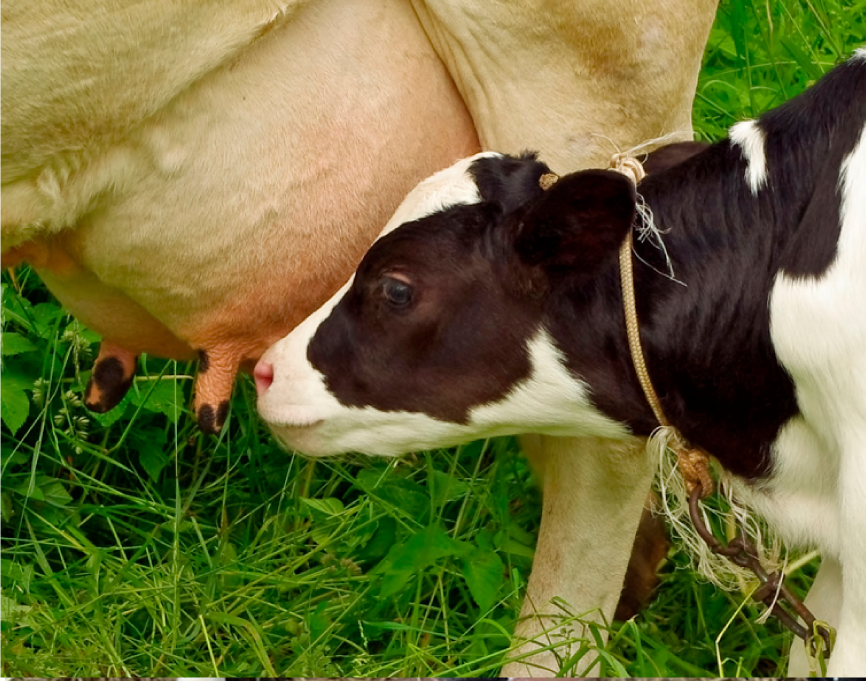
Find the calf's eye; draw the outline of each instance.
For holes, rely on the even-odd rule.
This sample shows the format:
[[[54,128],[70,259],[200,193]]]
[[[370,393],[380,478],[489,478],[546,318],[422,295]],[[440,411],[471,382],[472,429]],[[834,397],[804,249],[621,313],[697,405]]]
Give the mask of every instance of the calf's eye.
[[[389,304],[397,308],[405,308],[412,302],[413,296],[413,290],[411,286],[403,281],[389,277],[384,280],[382,289],[385,297]]]

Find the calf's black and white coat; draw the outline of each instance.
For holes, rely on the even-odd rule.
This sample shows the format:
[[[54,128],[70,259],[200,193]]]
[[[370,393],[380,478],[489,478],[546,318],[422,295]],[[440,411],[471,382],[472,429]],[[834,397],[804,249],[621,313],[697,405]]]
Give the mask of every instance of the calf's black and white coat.
[[[853,675],[866,671],[866,50],[861,50],[805,93],[761,118],[733,126],[729,138],[644,181],[637,187],[662,232],[675,279],[668,277],[664,254],[650,243],[635,240],[635,283],[642,342],[649,372],[668,419],[741,481],[740,495],[790,543],[819,547],[824,560],[808,603],[839,631],[828,674]],[[537,184],[546,167],[531,155],[515,158],[487,153],[465,160],[420,184],[406,199],[344,289],[261,359],[268,380],[260,386],[259,411],[285,443],[314,456],[353,450],[390,455],[495,435],[533,432],[628,440],[649,435],[657,425],[632,368],[624,326],[616,251],[636,220],[634,186],[612,171],[585,171],[564,177],[545,193]]]

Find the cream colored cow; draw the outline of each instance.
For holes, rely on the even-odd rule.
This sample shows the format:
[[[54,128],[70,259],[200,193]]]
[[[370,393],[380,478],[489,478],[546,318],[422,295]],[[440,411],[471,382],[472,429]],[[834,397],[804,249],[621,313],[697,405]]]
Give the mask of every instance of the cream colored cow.
[[[122,398],[141,352],[177,358],[202,357],[194,405],[201,427],[215,433],[222,425],[235,374],[313,311],[343,282],[407,191],[428,174],[482,147],[507,152],[534,149],[557,171],[605,163],[614,149],[690,128],[690,112],[702,51],[715,10],[715,0],[585,0],[574,2],[511,0],[317,0],[313,2],[223,2],[7,0],[2,7],[2,244],[4,265],[28,260],[63,304],[104,338],[86,398],[91,408],[109,409]],[[611,451],[608,443],[538,438],[523,444],[545,474],[542,529],[519,637],[532,638],[545,623],[552,596],[562,597],[579,613],[594,608],[609,618],[615,606],[650,476],[650,465],[638,454]],[[506,675],[554,673],[555,658],[547,652],[505,668]],[[605,546],[588,543],[600,528],[607,528]]]

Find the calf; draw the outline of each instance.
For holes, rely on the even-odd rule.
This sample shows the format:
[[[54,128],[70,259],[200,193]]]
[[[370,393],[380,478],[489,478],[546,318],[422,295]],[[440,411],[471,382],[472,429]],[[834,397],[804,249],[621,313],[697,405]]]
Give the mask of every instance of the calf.
[[[791,543],[817,546],[825,557],[809,604],[839,631],[828,674],[853,675],[866,667],[866,345],[866,52],[862,49],[805,93],[759,119],[734,125],[729,138],[635,185],[614,171],[592,170],[566,175],[545,192],[538,182],[549,169],[530,154],[516,158],[485,152],[426,180],[408,196],[346,286],[332,300],[266,353],[256,368],[260,412],[283,442],[313,456],[353,450],[388,455],[497,435],[524,433],[607,438],[630,446],[659,426],[633,369],[624,321],[617,251],[630,230],[643,228],[647,211],[635,211],[638,193],[664,236],[664,249],[637,238],[632,249],[640,338],[649,372],[667,418],[694,444],[712,453],[736,481],[740,497],[758,511]]]

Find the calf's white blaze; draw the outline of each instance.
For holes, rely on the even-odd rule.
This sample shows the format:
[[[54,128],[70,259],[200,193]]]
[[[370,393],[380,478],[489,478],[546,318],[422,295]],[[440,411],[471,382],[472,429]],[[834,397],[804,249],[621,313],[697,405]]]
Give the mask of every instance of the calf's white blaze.
[[[838,186],[841,193],[840,232],[836,257],[826,272],[817,277],[793,277],[780,272],[770,295],[771,335],[779,360],[794,379],[800,414],[784,427],[774,446],[774,474],[766,486],[767,495],[753,494],[753,501],[759,510],[784,533],[798,528],[793,539],[816,545],[826,555],[844,566],[838,588],[845,591],[837,626],[840,633],[827,673],[832,677],[836,670],[866,669],[866,621],[861,614],[866,611],[866,317],[863,306],[866,294],[866,143],[866,125],[858,143],[842,164]]]
[[[377,238],[383,237],[404,223],[411,222],[455,206],[480,203],[481,197],[473,176],[469,173],[469,169],[476,160],[483,158],[501,157],[503,155],[495,152],[482,152],[463,159],[425,179],[413,188],[398,207]]]

